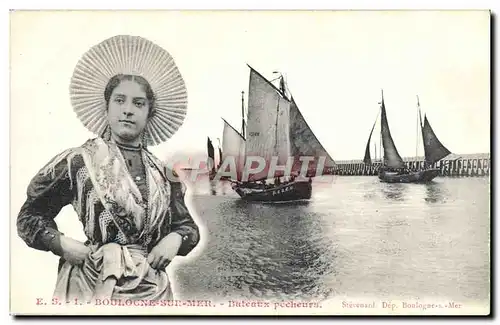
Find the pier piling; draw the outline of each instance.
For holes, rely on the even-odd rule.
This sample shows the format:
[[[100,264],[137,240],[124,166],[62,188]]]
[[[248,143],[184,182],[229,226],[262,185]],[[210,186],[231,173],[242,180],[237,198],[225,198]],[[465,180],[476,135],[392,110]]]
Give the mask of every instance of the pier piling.
[[[432,167],[439,168],[441,177],[488,177],[490,174],[490,153],[484,153],[481,154],[454,155],[460,157],[457,159],[453,158],[451,159],[445,158],[434,164]],[[371,165],[364,164],[362,160],[344,160],[340,161],[336,161],[336,166],[331,174],[345,176],[372,176],[377,175],[381,164],[380,160],[374,160]],[[412,170],[417,170],[423,168],[424,164],[424,157],[411,157],[404,159],[406,167]]]

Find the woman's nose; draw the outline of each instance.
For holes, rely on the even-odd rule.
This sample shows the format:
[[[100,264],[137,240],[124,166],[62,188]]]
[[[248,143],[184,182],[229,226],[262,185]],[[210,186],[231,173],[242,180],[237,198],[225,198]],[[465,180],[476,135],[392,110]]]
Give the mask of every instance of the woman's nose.
[[[123,105],[123,114],[127,116],[133,115],[132,104],[130,103],[125,103],[127,104]]]

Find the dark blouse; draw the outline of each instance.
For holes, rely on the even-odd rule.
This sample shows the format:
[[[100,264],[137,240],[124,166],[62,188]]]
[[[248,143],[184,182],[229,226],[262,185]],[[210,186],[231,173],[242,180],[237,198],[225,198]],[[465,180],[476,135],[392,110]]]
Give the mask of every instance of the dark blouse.
[[[120,151],[122,154],[126,163],[127,168],[132,177],[134,181],[137,185],[139,189],[144,200],[148,200],[148,192],[146,178],[146,173],[144,164],[141,153],[141,147],[137,148],[119,145]]]
[[[53,173],[46,174],[41,171],[33,178],[27,189],[27,198],[18,215],[17,224],[18,233],[28,246],[36,249],[45,251],[52,250],[51,244],[53,239],[60,234],[57,225],[54,220],[63,207],[74,202],[77,192],[76,180],[81,170],[86,168],[82,156],[78,154],[72,158],[69,167],[67,159],[62,159],[55,165]],[[200,241],[199,230],[185,205],[183,185],[178,181],[164,180],[170,182],[171,192],[169,209],[170,217],[167,224],[158,228],[152,237],[161,239],[171,232],[176,232],[182,236],[182,243],[177,255],[186,256]],[[143,197],[148,198],[144,164],[141,158],[140,151],[127,150],[121,149],[128,166],[129,171],[136,182]],[[132,235],[139,230],[125,220],[119,217],[123,229],[128,229]],[[103,244],[98,232],[88,240],[86,244]],[[100,203],[84,202],[83,205],[94,204],[94,209],[102,211],[103,207]],[[148,252],[159,240],[154,240],[147,244]],[[92,186],[90,179],[84,184],[87,188]],[[86,220],[81,220],[84,226]]]

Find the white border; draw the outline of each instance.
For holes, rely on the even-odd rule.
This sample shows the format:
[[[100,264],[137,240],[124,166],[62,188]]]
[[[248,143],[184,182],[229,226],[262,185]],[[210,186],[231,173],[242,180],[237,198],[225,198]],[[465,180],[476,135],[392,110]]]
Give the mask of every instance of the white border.
[[[490,9],[498,14],[498,1],[489,0],[461,1],[442,1],[432,0],[410,1],[395,0],[375,1],[371,0],[347,1],[325,1],[315,0],[299,1],[295,0],[279,1],[262,0],[232,1],[180,1],[149,1],[145,0],[128,2],[123,0],[115,3],[101,0],[89,0],[76,2],[47,0],[42,3],[38,1],[2,1],[3,10],[1,17],[2,21],[0,34],[5,45],[2,55],[2,78],[1,78],[3,94],[1,98],[3,102],[0,120],[2,124],[0,128],[2,133],[1,140],[2,150],[5,154],[0,170],[1,174],[0,182],[3,191],[0,196],[4,201],[2,205],[4,211],[2,219],[4,234],[9,232],[9,182],[9,74],[9,16],[8,9],[44,10],[65,8],[70,10],[101,9],[143,9],[235,9],[263,10],[282,9],[294,10],[301,9],[332,10],[361,9],[365,10],[382,9]],[[4,286],[2,302],[5,309],[1,315],[9,315],[8,296],[9,266],[9,236],[3,236],[2,254],[1,259],[4,266],[3,282]],[[108,323],[110,319],[105,320],[94,320],[93,323]],[[174,320],[166,318],[158,321],[165,322],[174,322]],[[370,321],[384,322],[385,320],[370,319]],[[495,34],[495,43],[498,43],[498,34]],[[448,319],[447,322],[455,322],[457,319]],[[493,86],[496,95],[497,85]],[[498,113],[496,116],[495,122],[498,123]],[[498,143],[494,142],[496,152]],[[14,320],[9,316],[9,323]]]

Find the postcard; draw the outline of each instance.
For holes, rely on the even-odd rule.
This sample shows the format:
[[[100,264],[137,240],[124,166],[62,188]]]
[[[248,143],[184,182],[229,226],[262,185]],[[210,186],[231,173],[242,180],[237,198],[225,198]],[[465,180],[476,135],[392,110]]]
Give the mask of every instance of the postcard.
[[[155,11],[16,11],[10,13],[11,182],[10,189],[10,313],[16,315],[423,315],[490,315],[491,224],[490,213],[490,90],[491,12],[484,10],[234,11],[159,10]]]

